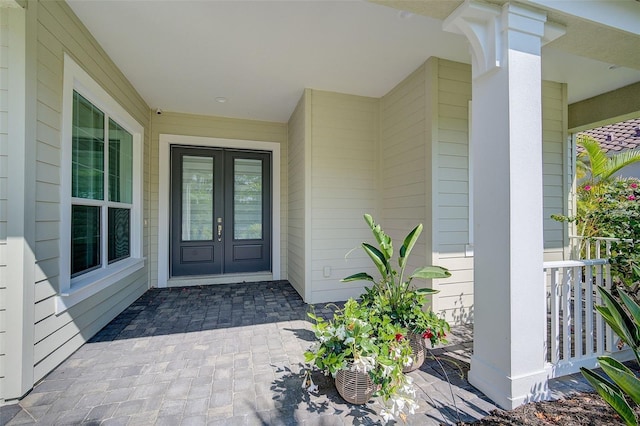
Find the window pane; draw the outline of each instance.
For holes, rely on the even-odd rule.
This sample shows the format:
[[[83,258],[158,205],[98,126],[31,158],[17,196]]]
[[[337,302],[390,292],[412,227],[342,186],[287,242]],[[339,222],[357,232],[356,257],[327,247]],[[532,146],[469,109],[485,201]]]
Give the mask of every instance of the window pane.
[[[109,263],[130,256],[130,210],[121,208],[108,208],[108,259]]]
[[[114,202],[131,203],[132,199],[133,178],[132,174],[133,170],[133,140],[132,135],[125,130],[111,119],[109,120],[109,200]]]
[[[262,160],[236,158],[234,161],[234,239],[238,240],[253,239],[262,239]]]
[[[104,200],[104,114],[87,100],[74,91],[73,107],[72,138],[72,197],[100,200]]]
[[[71,272],[72,276],[82,273],[100,266],[100,207],[94,206],[90,206],[72,205],[71,230]]]
[[[207,240],[213,240],[213,181],[214,171],[213,158],[207,157],[184,156],[182,165],[183,169],[182,176],[182,241]]]

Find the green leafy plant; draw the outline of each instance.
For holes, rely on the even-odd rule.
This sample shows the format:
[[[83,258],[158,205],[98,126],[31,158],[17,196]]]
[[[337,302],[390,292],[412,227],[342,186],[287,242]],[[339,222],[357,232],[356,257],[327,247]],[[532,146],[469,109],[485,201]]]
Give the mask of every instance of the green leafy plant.
[[[610,259],[612,274],[617,283],[623,283],[629,286],[640,281],[640,179],[614,177],[615,173],[630,164],[640,161],[640,151],[628,151],[608,157],[596,141],[590,138],[582,138],[577,142],[585,148],[578,160],[580,174],[578,187],[576,192],[577,200],[577,211],[575,216],[552,215],[553,219],[566,222],[575,222],[577,234],[585,238],[579,249],[582,257],[586,256],[586,240],[604,237],[616,239],[611,244],[611,254]]]
[[[411,378],[403,374],[403,366],[411,364],[411,350],[406,335],[406,330],[392,322],[390,318],[385,316],[377,316],[367,307],[350,298],[342,309],[336,308],[333,319],[328,321],[311,313],[307,314],[316,322],[312,327],[317,341],[305,354],[305,361],[314,365],[328,375],[335,377],[340,369],[351,369],[368,374],[375,386],[374,396],[380,396],[384,404],[380,414],[386,420],[391,420],[397,417],[404,418],[407,412],[413,414],[417,406]]]
[[[359,280],[371,281],[374,285],[370,288],[365,288],[365,293],[361,295],[362,303],[378,315],[388,316],[395,323],[429,339],[433,346],[438,343],[446,343],[445,337],[450,328],[448,323],[430,310],[424,311],[427,296],[438,292],[428,288],[418,288],[411,283],[414,278],[429,279],[446,278],[451,275],[449,271],[439,266],[424,266],[416,269],[408,276],[405,271],[409,255],[414,247],[423,229],[422,224],[417,225],[405,238],[398,254],[397,263],[399,269],[395,268],[393,258],[394,252],[392,239],[382,229],[369,214],[365,214],[364,219],[370,228],[377,243],[377,247],[366,242],[362,242],[362,247],[374,264],[380,274],[380,279],[376,280],[372,276],[365,272],[358,273],[345,278],[341,281],[348,282]]]
[[[600,395],[623,419],[627,425],[637,425],[638,423],[634,413],[626,397],[630,398],[635,404],[640,404],[640,381],[631,370],[610,356],[599,356],[598,360],[601,368],[611,380],[609,380],[589,369],[581,368],[581,373]],[[628,294],[620,290],[619,294],[622,304],[617,301],[606,289],[599,287],[598,290],[605,305],[596,306],[597,310],[623,343],[629,346],[633,351],[637,361],[640,362],[640,307]]]

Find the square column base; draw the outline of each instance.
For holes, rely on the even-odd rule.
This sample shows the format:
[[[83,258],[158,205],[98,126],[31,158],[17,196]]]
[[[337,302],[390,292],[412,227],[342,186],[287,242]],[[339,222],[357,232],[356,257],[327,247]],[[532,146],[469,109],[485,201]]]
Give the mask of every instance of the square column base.
[[[471,357],[471,368],[468,374],[468,381],[475,387],[481,391],[497,405],[506,410],[511,410],[523,404],[535,401],[548,400],[551,395],[548,386],[549,375],[546,370],[535,371],[519,376],[508,376],[504,371],[496,369],[493,365],[487,363],[475,355]]]

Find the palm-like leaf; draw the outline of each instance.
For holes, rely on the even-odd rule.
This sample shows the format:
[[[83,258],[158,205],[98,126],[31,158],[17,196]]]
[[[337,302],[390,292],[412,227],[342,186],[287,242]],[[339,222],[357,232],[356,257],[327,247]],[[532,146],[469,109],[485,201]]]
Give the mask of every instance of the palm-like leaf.
[[[588,137],[583,137],[577,142],[583,146],[585,150],[581,155],[582,158],[586,160],[592,179],[595,179],[601,176],[606,170],[609,159],[601,148],[599,144],[595,139]]]
[[[640,337],[638,334],[640,331],[640,306],[625,292],[620,290],[619,293],[622,300],[624,304],[628,310],[631,316],[631,319],[635,322],[636,326],[635,330],[636,334],[636,340],[640,342]]]
[[[354,274],[342,279],[341,282],[348,282],[362,280],[370,281],[374,282],[375,281],[373,277],[366,273],[362,272],[360,273]]]
[[[421,268],[416,269],[410,277],[411,278],[434,279],[448,278],[452,275],[447,269],[437,266],[426,266]]]
[[[605,173],[602,174],[602,179],[607,179],[621,169],[629,165],[640,161],[640,150],[629,150],[617,154],[609,158],[609,161]]]
[[[400,267],[403,268],[406,263],[406,260],[419,237],[423,229],[423,225],[419,224],[407,235],[400,249],[398,262]]]
[[[377,248],[367,243],[362,244],[364,250],[370,257],[380,273],[384,280],[387,278],[389,270],[389,266],[384,254]]]
[[[640,404],[640,381],[631,370],[615,359],[607,356],[602,356],[597,358],[602,369],[621,390],[633,400],[636,404]]]
[[[589,178],[595,183],[608,180],[617,172],[623,168],[629,165],[640,161],[640,150],[630,150],[608,157],[595,139],[588,137],[581,137],[577,143],[583,146],[585,150],[579,157],[578,165],[577,167],[581,173],[586,171],[590,174]]]
[[[599,292],[605,305],[604,307],[598,306],[598,310],[603,316],[605,320],[628,345],[633,348],[637,348],[640,346],[640,342],[637,337],[638,335],[635,322],[633,321],[622,307],[608,291],[602,287],[598,287]]]
[[[628,426],[637,426],[637,420],[633,411],[624,397],[620,388],[616,385],[610,382],[601,376],[583,367],[582,366],[581,372],[587,380],[604,400],[620,415]]]

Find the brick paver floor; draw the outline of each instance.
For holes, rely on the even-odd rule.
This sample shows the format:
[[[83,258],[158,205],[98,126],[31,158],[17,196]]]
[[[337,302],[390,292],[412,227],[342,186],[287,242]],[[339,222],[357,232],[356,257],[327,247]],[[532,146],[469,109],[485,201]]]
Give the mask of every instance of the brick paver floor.
[[[329,379],[316,372],[312,375],[319,387],[318,393],[308,394],[301,386],[305,367],[303,353],[314,339],[307,313],[309,308],[287,281],[269,282],[149,290],[51,373],[17,404],[0,407],[0,424],[76,425],[371,425],[382,424],[375,401],[363,406],[350,405],[342,400]],[[419,370],[410,373],[418,390],[420,410],[406,421],[410,425],[440,425],[481,418],[496,406],[466,381],[472,338],[470,327],[454,328],[448,346],[432,350],[432,355]],[[316,305],[316,312],[328,317],[333,310]]]

